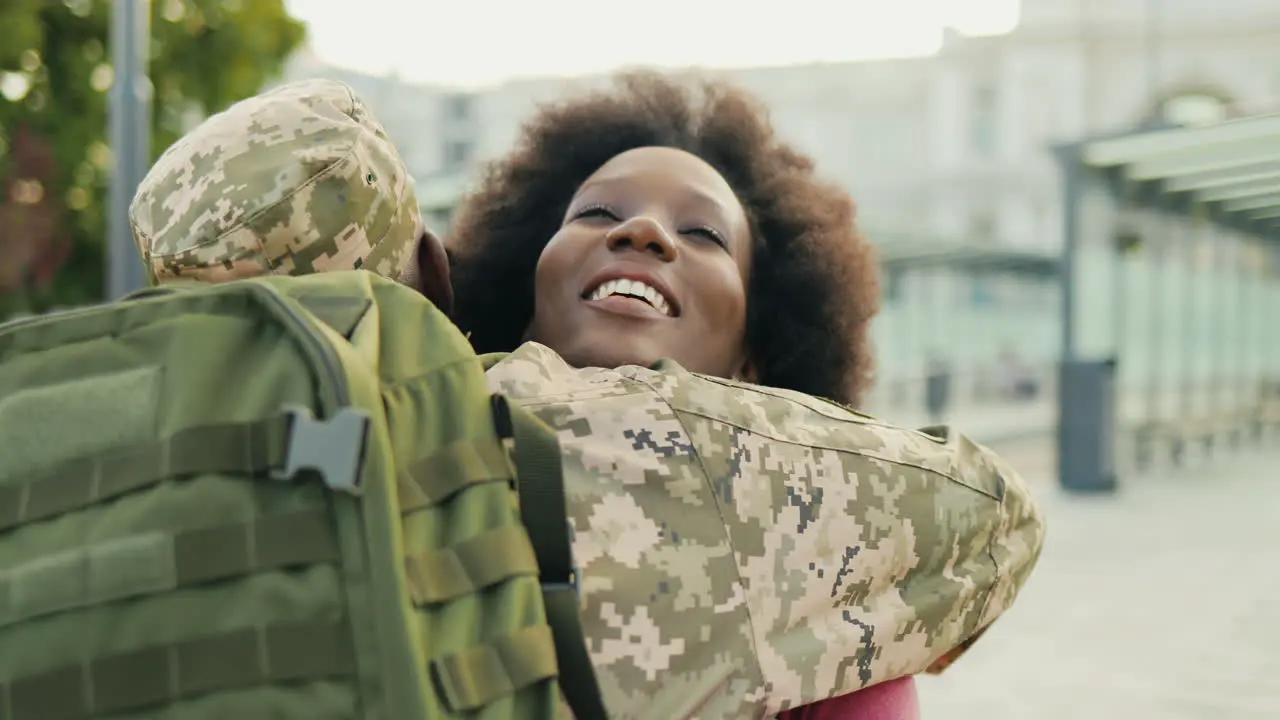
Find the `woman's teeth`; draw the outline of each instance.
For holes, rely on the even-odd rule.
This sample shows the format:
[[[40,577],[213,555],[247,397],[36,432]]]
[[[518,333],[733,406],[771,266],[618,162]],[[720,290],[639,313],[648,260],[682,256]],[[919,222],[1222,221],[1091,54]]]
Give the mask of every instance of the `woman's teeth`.
[[[626,279],[616,279],[604,282],[589,294],[588,300],[599,300],[612,295],[623,295],[645,301],[664,315],[671,316],[670,303],[656,289],[641,281]]]

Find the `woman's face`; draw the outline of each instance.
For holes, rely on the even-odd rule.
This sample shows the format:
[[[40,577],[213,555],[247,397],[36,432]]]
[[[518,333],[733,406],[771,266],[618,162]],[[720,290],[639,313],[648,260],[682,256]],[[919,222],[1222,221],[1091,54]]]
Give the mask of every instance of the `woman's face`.
[[[626,151],[607,162],[581,185],[571,202],[562,225],[540,255],[535,278],[535,316],[528,336],[557,352],[576,367],[616,367],[629,364],[648,366],[661,358],[672,358],[691,371],[722,377],[743,376],[749,372],[745,342],[746,288],[751,266],[751,239],[746,214],[726,180],[711,166],[693,154],[672,148],[648,147]]]

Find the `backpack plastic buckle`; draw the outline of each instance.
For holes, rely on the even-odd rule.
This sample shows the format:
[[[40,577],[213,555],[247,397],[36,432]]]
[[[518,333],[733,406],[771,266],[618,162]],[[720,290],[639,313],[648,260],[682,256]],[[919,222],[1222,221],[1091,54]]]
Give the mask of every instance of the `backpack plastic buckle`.
[[[368,415],[351,407],[343,408],[328,419],[318,420],[307,407],[289,407],[284,410],[289,419],[288,447],[284,467],[273,472],[273,478],[288,481],[304,470],[318,473],[325,484],[332,489],[358,495],[361,491],[361,471],[370,424]]]

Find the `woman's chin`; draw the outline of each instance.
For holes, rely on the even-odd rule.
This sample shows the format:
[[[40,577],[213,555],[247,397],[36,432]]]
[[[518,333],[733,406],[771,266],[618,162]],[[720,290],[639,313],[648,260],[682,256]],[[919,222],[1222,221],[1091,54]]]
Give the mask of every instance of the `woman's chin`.
[[[579,347],[562,349],[553,347],[567,363],[576,368],[598,367],[611,369],[630,365],[650,367],[664,356],[659,353],[655,353],[649,348],[641,347],[642,343],[635,342],[635,338],[629,338],[616,342],[583,344]]]

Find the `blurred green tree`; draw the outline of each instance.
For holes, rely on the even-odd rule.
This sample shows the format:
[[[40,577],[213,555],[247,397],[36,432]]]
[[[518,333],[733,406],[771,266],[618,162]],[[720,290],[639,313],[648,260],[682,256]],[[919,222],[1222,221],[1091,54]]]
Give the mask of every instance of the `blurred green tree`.
[[[110,179],[111,153],[107,143],[108,92],[114,80],[108,39],[112,0],[1,0],[0,5],[0,193],[0,319],[15,311],[38,312],[49,308],[99,301],[104,291],[107,183]],[[305,26],[289,15],[282,0],[151,0],[150,80],[154,88],[152,144],[153,159],[199,119],[253,94],[280,73],[286,60],[305,38]]]

